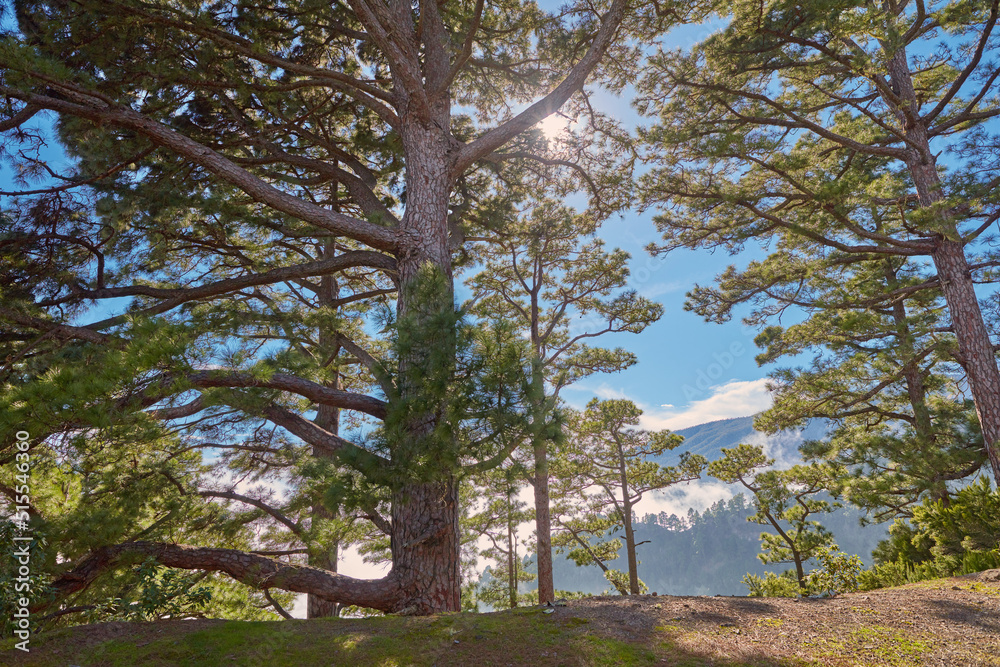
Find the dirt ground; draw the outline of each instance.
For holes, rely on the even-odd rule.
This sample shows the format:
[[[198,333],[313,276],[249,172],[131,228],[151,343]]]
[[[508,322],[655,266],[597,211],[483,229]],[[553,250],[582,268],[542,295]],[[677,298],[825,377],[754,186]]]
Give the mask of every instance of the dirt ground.
[[[1000,666],[1000,569],[981,573],[823,599],[645,596],[584,598],[545,612],[537,608],[483,615],[457,614],[428,618],[356,619],[280,622],[266,625],[269,633],[294,632],[289,642],[305,651],[312,646],[315,653],[287,664],[329,664],[331,634],[364,638],[370,646],[398,644],[394,659],[375,659],[376,653],[357,653],[351,664],[425,664],[409,656],[426,654],[431,665],[665,665],[677,667],[899,667],[922,666],[961,667]],[[221,619],[148,623],[107,623],[66,629],[33,645],[31,656],[0,649],[0,664],[53,666],[80,665],[215,665],[217,660],[198,647],[194,634],[229,627]],[[133,648],[115,659],[95,659],[109,642],[126,643]],[[233,651],[254,642],[263,631],[258,623],[249,638],[239,639]],[[516,656],[504,627],[519,628]],[[175,660],[163,655],[163,646],[186,647]],[[227,664],[251,664],[235,654]],[[273,665],[275,657],[251,663]]]
[[[823,599],[643,596],[630,599],[599,597],[570,602],[573,614],[588,619],[594,629],[601,627],[606,634],[639,642],[651,635],[667,633],[684,654],[718,658],[721,664],[737,663],[764,664],[878,665],[977,666],[1000,665],[1000,569],[981,573]],[[660,662],[670,664],[669,656]]]

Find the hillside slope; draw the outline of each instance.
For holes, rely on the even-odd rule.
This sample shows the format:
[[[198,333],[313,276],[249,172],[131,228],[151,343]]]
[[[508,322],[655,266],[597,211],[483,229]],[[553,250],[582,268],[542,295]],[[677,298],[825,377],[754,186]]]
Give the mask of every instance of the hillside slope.
[[[117,623],[78,627],[34,638],[30,655],[11,650],[13,639],[0,643],[0,663],[22,667],[174,666],[265,665],[271,667],[323,665],[365,667],[370,665],[579,666],[672,665],[678,667],[819,667],[1000,666],[1000,569],[985,573],[817,600],[723,597],[673,597],[595,598],[573,601],[547,615],[537,608],[487,614],[451,614],[420,618],[337,619],[259,623],[203,620],[142,624]]]

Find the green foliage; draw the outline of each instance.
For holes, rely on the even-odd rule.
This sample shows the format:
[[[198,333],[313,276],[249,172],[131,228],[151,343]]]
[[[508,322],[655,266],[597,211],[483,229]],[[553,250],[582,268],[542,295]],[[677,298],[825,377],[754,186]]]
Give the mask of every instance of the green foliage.
[[[183,618],[200,615],[201,610],[212,600],[211,588],[197,584],[204,576],[161,567],[152,559],[148,559],[134,570],[136,579],[134,592],[130,597],[106,599],[88,614],[92,622],[112,620],[133,621],[149,621],[165,618]]]
[[[890,529],[890,538],[880,546],[876,553],[878,562],[891,562],[901,558],[912,563],[919,563],[940,557],[959,556],[971,551],[990,551],[1000,548],[1000,494],[993,487],[989,479],[984,478],[957,491],[948,502],[927,500],[914,509],[913,516],[908,523],[897,521]]]
[[[531,594],[520,591],[521,585],[537,578],[525,568],[524,557],[530,550],[530,545],[517,536],[519,527],[533,518],[533,513],[523,501],[519,500],[518,493],[523,487],[523,472],[516,464],[508,463],[484,472],[477,476],[474,494],[478,510],[463,521],[463,528],[475,538],[486,538],[487,546],[477,551],[476,563],[483,558],[493,562],[480,577],[474,592],[475,599],[489,605],[494,609],[507,609],[530,603]]]
[[[604,577],[611,585],[614,591],[621,595],[625,595],[634,594],[630,589],[629,573],[610,568],[604,571]],[[644,594],[648,592],[648,586],[640,579],[638,581],[639,587],[638,594]]]
[[[958,556],[940,556],[931,560],[919,562],[912,562],[901,557],[895,561],[879,562],[858,574],[859,590],[872,590],[945,577],[964,575],[1000,568],[1000,550],[970,551]]]
[[[841,551],[835,543],[819,549],[816,558],[820,561],[821,567],[811,571],[808,580],[808,588],[813,591],[817,591],[823,594],[832,595],[857,591],[859,584],[859,576],[863,569],[863,565],[858,555],[849,555]]]
[[[790,570],[777,574],[768,571],[762,576],[749,573],[743,577],[742,583],[748,587],[750,597],[782,597],[815,596],[828,597],[843,593],[853,592],[859,589],[861,578],[864,573],[860,556],[843,553],[835,543],[818,549],[814,554],[821,566],[813,569],[806,575],[803,586],[799,581],[795,572]]]
[[[14,542],[13,537],[19,533],[11,521],[5,519],[0,522],[0,539],[10,550],[19,552],[17,556],[10,552],[0,559],[0,620],[0,637],[11,637],[16,626],[16,620],[14,613],[24,607],[19,601],[27,600],[30,606],[49,599],[51,595],[49,587],[50,577],[46,564],[47,539],[42,531],[36,525],[32,531],[33,540]],[[26,548],[28,556],[26,560],[29,573],[25,576],[18,571],[23,557],[20,553]],[[38,628],[38,616],[34,614],[29,616],[30,630],[33,634]]]
[[[929,500],[914,508],[912,518],[908,521],[897,520],[890,528],[888,539],[880,543],[874,553],[876,564],[861,575],[861,588],[869,589],[898,585],[929,579],[970,573],[1000,567],[1000,495],[984,476],[978,481],[956,491],[947,502]]]
[[[496,569],[489,568],[484,572],[481,580],[476,589],[476,600],[490,606],[494,610],[501,610],[534,605],[538,602],[537,589],[528,591],[515,591],[512,597],[510,586],[511,585],[506,563],[501,561]],[[535,575],[527,571],[521,559],[515,559],[515,565],[516,569],[515,584],[528,583],[535,579]]]
[[[796,597],[803,594],[793,571],[786,571],[779,575],[772,572],[766,572],[763,576],[747,573],[741,581],[748,588],[750,597]]]
[[[831,481],[836,477],[836,469],[818,464],[797,465],[785,470],[768,469],[775,462],[763,454],[763,447],[741,444],[734,448],[722,448],[723,458],[711,462],[708,467],[709,474],[728,483],[739,482],[753,493],[756,513],[747,520],[772,527],[774,533],[762,533],[760,537],[762,552],[758,557],[765,563],[794,563],[799,585],[804,591],[808,585],[804,564],[809,559],[820,556],[826,548],[833,546],[833,536],[811,515],[828,513],[840,505],[817,496],[832,486]]]
[[[553,201],[544,200],[532,202],[530,210],[493,231],[475,250],[484,267],[469,280],[473,295],[473,311],[479,315],[511,322],[528,337],[533,354],[552,395],[558,395],[561,388],[594,374],[620,371],[636,363],[635,355],[622,348],[613,349],[592,347],[586,343],[595,336],[622,332],[639,333],[662,316],[663,307],[627,289],[630,273],[628,267],[629,254],[619,249],[606,251],[603,240],[595,237],[600,223],[590,214],[580,214]]]

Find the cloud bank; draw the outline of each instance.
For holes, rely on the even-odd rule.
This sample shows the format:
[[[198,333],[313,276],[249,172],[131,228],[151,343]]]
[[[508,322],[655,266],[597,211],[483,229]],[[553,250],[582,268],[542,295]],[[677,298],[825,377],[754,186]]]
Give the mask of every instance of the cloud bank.
[[[644,413],[640,420],[641,427],[653,430],[669,429],[677,430],[717,420],[749,416],[771,407],[772,400],[766,389],[767,379],[762,379],[747,381],[732,381],[709,388],[710,395],[703,399],[694,401],[683,407],[652,407],[643,406]]]

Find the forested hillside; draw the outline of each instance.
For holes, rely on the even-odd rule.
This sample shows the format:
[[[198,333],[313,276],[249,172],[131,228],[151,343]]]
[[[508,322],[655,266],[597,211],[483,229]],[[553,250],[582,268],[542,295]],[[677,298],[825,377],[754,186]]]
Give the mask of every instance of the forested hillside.
[[[636,517],[635,530],[637,542],[649,541],[639,547],[639,577],[654,591],[663,594],[686,595],[747,595],[747,588],[739,581],[746,573],[763,574],[766,570],[781,571],[781,566],[766,566],[756,557],[760,552],[760,534],[766,527],[746,520],[756,511],[739,484],[731,486],[735,495],[728,500],[720,500],[701,512],[691,508],[680,516],[663,512]],[[819,420],[812,421],[801,431],[789,431],[770,436],[754,430],[752,416],[707,422],[675,432],[685,438],[680,446],[657,457],[662,465],[675,465],[684,451],[714,460],[722,457],[722,448],[732,448],[742,442],[761,443],[770,455],[786,462],[800,460],[799,443],[825,436],[826,426]],[[862,512],[855,507],[845,506],[822,518],[823,525],[830,530],[843,551],[860,556],[867,566],[872,562],[871,552],[886,535],[887,525],[860,526]],[[600,568],[594,565],[579,567],[564,556],[556,557],[554,567],[555,589],[597,594],[610,588]],[[608,562],[609,567],[624,569],[624,553],[617,560]],[[534,573],[534,556],[526,559],[526,570]],[[534,583],[522,584],[522,590],[530,590]],[[696,486],[708,480],[690,482]]]
[[[746,595],[749,591],[740,581],[746,573],[763,574],[766,570],[779,571],[784,567],[764,565],[757,557],[760,552],[760,534],[764,527],[746,520],[755,511],[744,494],[738,494],[728,501],[719,501],[701,513],[690,510],[686,516],[646,514],[636,525],[636,536],[639,541],[650,540],[639,548],[639,577],[654,591],[662,595]],[[860,555],[867,566],[871,562],[871,552],[886,533],[886,525],[859,526],[860,511],[846,507],[824,517],[823,524],[832,532],[843,552]],[[598,567],[578,567],[566,558],[557,558],[555,568],[556,589],[597,594],[610,588]],[[618,562],[612,562],[612,567],[622,567]]]

